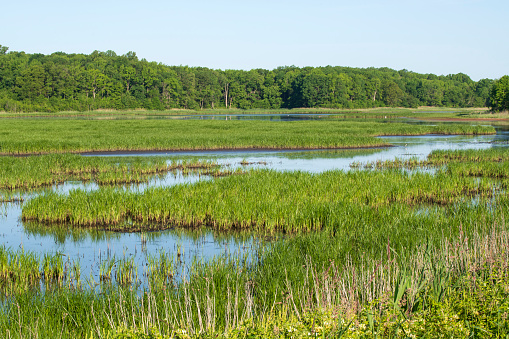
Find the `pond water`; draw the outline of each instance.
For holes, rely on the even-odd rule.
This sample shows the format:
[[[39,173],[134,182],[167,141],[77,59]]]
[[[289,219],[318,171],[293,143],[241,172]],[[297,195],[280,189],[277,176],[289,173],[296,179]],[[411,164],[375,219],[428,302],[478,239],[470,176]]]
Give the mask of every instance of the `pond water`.
[[[172,230],[148,233],[118,233],[95,230],[71,230],[60,227],[44,227],[22,222],[20,217],[22,205],[18,203],[5,203],[0,205],[0,239],[5,246],[15,250],[21,248],[41,254],[58,252],[64,254],[68,260],[80,260],[83,276],[91,275],[97,278],[101,258],[133,258],[139,268],[139,277],[150,253],[153,255],[160,251],[170,253],[181,252],[185,261],[196,259],[207,260],[215,256],[227,256],[233,253],[249,252],[258,240],[247,234],[222,235],[207,231],[192,231]],[[267,168],[282,171],[301,171],[320,172],[330,170],[349,170],[352,163],[363,163],[397,158],[404,159],[412,158],[425,159],[431,151],[441,149],[485,149],[493,147],[507,147],[509,139],[509,130],[498,128],[497,135],[479,136],[439,136],[389,137],[383,138],[395,146],[389,148],[354,150],[277,151],[236,151],[153,153],[144,153],[139,156],[149,156],[160,155],[170,159],[185,156],[191,156],[202,159],[214,159],[219,163],[232,169],[240,167],[249,168]],[[207,176],[191,175],[187,176],[180,173],[170,173],[163,176],[155,177],[145,184],[129,186],[131,190],[143,190],[150,186],[169,186],[185,182],[190,183],[199,180],[210,180]],[[94,190],[99,187],[94,183],[68,182],[47,189],[63,192],[76,188]],[[22,198],[28,199],[32,196],[45,191],[21,193]],[[251,165],[240,164],[247,162]]]

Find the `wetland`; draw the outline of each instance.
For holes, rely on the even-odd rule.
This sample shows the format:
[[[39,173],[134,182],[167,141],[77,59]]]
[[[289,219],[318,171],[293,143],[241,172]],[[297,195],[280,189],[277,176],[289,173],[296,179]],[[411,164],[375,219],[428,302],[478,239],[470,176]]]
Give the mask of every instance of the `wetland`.
[[[0,195],[4,201],[0,215],[1,235],[4,246],[0,254],[4,320],[0,321],[0,331],[18,337],[53,334],[56,327],[62,337],[82,336],[105,337],[131,331],[167,335],[235,335],[262,324],[271,330],[302,326],[316,334],[338,335],[344,325],[365,323],[370,332],[402,329],[417,331],[411,315],[418,319],[421,313],[431,312],[427,305],[438,296],[453,301],[459,290],[448,286],[463,286],[464,295],[477,295],[469,285],[473,276],[480,280],[492,273],[504,277],[507,197],[508,130],[503,126],[372,120],[339,121],[335,118],[225,120],[184,119],[180,122],[137,121],[140,132],[134,132],[135,123],[127,120],[104,125],[61,119],[34,124],[12,120],[2,127],[2,152],[9,155],[0,158]],[[386,319],[392,328],[382,328],[381,319]],[[482,322],[483,329],[494,331],[494,326]],[[508,323],[502,322],[497,329],[502,334]],[[35,153],[52,153],[35,156],[13,157]],[[382,301],[390,295],[395,305]],[[370,316],[379,322],[371,327]],[[434,287],[443,284],[442,293]],[[304,320],[314,316],[313,324]]]

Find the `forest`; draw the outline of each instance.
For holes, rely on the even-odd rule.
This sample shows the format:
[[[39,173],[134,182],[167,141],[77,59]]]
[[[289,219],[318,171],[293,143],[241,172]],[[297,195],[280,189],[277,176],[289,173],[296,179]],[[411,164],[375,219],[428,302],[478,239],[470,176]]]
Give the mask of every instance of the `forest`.
[[[357,68],[333,66],[311,67],[282,66],[272,70],[261,69],[243,70],[216,70],[203,67],[171,66],[138,58],[135,52],[118,55],[110,50],[105,52],[95,51],[90,54],[67,54],[59,51],[48,55],[11,51],[5,46],[0,45],[0,111],[13,112],[28,112],[85,111],[101,109],[139,109],[156,110],[179,109],[222,109],[236,108],[245,109],[314,108],[346,108],[401,107],[434,106],[439,107],[489,107],[504,109],[509,91],[499,91],[492,95],[492,90],[498,82],[491,79],[472,80],[468,75],[462,73],[446,75],[421,74],[406,70],[395,70],[388,68]]]

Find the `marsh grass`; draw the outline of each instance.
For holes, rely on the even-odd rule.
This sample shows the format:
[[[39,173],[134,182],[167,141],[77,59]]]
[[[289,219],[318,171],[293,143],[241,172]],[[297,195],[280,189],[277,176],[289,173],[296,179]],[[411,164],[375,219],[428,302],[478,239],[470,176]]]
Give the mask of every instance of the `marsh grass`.
[[[360,171],[352,172],[332,171],[316,174],[301,172],[279,172],[267,170],[253,170],[243,175],[231,176],[217,180],[178,185],[166,188],[150,188],[141,193],[105,188],[90,192],[75,189],[67,194],[49,192],[30,200],[23,205],[22,219],[46,223],[63,223],[80,226],[122,225],[126,219],[148,224],[157,223],[173,227],[197,227],[206,226],[219,230],[249,229],[269,233],[279,231],[289,233],[324,229],[341,223],[355,215],[364,214],[372,215],[374,211],[382,215],[394,209],[400,209],[402,214],[412,214],[412,209],[421,205],[451,206],[466,199],[478,198],[485,199],[493,197],[498,184],[489,179],[479,180],[466,177],[456,177],[443,173],[434,174],[420,173],[409,174],[402,171]]]
[[[414,158],[404,160],[397,158],[393,160],[369,162],[365,163],[356,162],[349,166],[354,169],[373,169],[377,170],[396,169],[407,169],[411,170],[424,169],[443,172],[452,177],[478,177],[483,178],[506,179],[509,177],[509,149],[505,148],[493,148],[484,150],[474,150],[434,151],[430,153],[426,160],[421,160]],[[499,181],[502,187],[506,188],[506,181]]]
[[[431,118],[435,117],[444,118],[507,118],[507,112],[503,112],[496,114],[489,111],[487,107],[468,108],[426,107],[420,107],[416,109],[388,107],[379,107],[381,108],[351,109],[313,108],[273,109],[239,109],[235,108],[225,109],[203,109],[199,110],[179,109],[174,109],[162,111],[146,110],[122,110],[102,109],[91,111],[82,112],[74,111],[64,111],[52,113],[37,112],[25,113],[14,113],[0,112],[0,117],[8,118],[27,117],[63,118],[100,119],[143,119],[188,116],[219,115],[225,116],[238,115],[248,115],[257,114],[262,115],[269,114],[305,114],[332,115],[341,117],[346,116],[352,118],[381,118],[385,119],[397,117]]]
[[[4,119],[0,127],[0,132],[3,136],[1,144],[1,153],[7,155],[57,153],[76,153],[99,151],[192,150],[253,149],[326,149],[372,147],[388,146],[389,144],[375,136],[392,135],[456,134],[495,134],[494,127],[465,125],[441,125],[429,126],[400,123],[381,124],[373,121],[295,121],[291,122],[212,120],[107,120],[36,119]]]
[[[136,277],[132,259],[105,258],[100,263],[101,275],[110,277],[95,287],[87,289],[78,264],[60,260],[58,255],[39,258],[9,250],[0,253],[0,264],[8,268],[2,282],[5,301],[0,310],[0,335],[7,337],[116,338],[129,335],[142,338],[154,332],[166,337],[287,337],[300,335],[308,337],[419,337],[439,333],[446,337],[504,337],[509,333],[508,268],[509,262],[507,220],[509,201],[503,181],[485,175],[478,177],[460,176],[448,169],[466,162],[503,164],[505,153],[477,151],[453,156],[457,161],[438,156],[437,165],[446,167],[433,173],[410,172],[399,169],[342,172],[334,171],[317,174],[256,170],[242,175],[136,193],[107,188],[94,192],[72,191],[68,196],[50,193],[23,204],[23,217],[46,221],[54,220],[82,226],[121,223],[125,218],[188,227],[205,226],[219,230],[243,229],[256,231],[258,235],[279,235],[279,241],[262,243],[247,253],[225,255],[206,262],[195,260],[186,266],[183,247],[151,256],[143,274]],[[49,288],[35,288],[45,281],[44,262],[49,262],[47,270],[65,278],[53,280]]]
[[[53,154],[48,155],[21,157],[0,157],[0,189],[14,190],[27,189],[48,186],[71,180],[88,181],[94,181],[101,185],[116,185],[130,183],[139,183],[148,181],[154,175],[163,174],[173,171],[180,171],[186,174],[200,173],[202,171],[209,171],[219,167],[214,161],[203,161],[194,159],[170,160],[164,157],[87,157],[71,154]]]

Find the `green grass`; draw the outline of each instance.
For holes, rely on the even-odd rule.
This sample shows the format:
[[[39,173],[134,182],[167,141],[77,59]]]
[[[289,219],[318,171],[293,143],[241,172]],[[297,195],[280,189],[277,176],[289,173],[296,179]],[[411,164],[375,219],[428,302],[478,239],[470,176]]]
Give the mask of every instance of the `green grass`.
[[[409,174],[398,171],[372,172],[366,171],[351,172],[333,171],[317,174],[302,172],[280,172],[265,170],[255,170],[244,175],[165,188],[151,188],[141,193],[105,188],[90,192],[74,189],[68,195],[50,192],[26,202],[23,207],[23,220],[86,226],[104,225],[117,227],[127,221],[150,222],[173,226],[191,227],[208,226],[218,230],[251,229],[263,232],[283,231],[288,233],[317,230],[333,226],[357,215],[366,215],[378,210],[402,209],[407,212],[423,204],[450,206],[472,197],[490,198],[498,186],[489,179],[479,181],[471,178],[450,176],[445,173],[435,175],[423,173]]]
[[[150,175],[155,175],[177,170],[187,171],[198,170],[211,170],[219,166],[212,161],[201,161],[189,159],[167,161],[166,157],[88,157],[72,154],[53,154],[48,155],[21,157],[6,156],[0,157],[0,189],[15,190],[48,186],[70,180],[93,181],[101,185],[109,185],[144,182],[148,180]]]
[[[492,134],[496,131],[491,127],[464,125],[443,125],[429,126],[398,123],[381,124],[376,122],[362,121],[297,121],[291,122],[212,120],[94,120],[25,118],[23,119],[4,119],[0,127],[0,154],[12,154],[55,153],[97,151],[185,150],[226,149],[306,149],[378,147],[389,145],[375,136],[392,135],[456,134]]]
[[[509,178],[509,149],[504,147],[481,150],[461,150],[435,151],[431,152],[427,159],[422,161],[414,158],[405,160],[400,159],[362,163],[355,163],[351,164],[351,168],[378,169],[376,170],[389,169],[411,169],[424,168],[445,170],[448,176],[455,177],[478,177],[500,179],[500,187],[507,188],[507,178]]]
[[[452,162],[480,162],[484,161],[493,162],[505,162],[509,161],[509,149],[506,147],[499,147],[497,148],[493,148],[482,150],[456,150],[452,151],[438,150],[433,151],[428,157],[428,160],[433,164],[440,164]]]
[[[280,244],[260,252],[256,261],[235,257],[216,259],[206,264],[197,262],[191,268],[190,274],[181,284],[172,284],[172,277],[175,272],[174,259],[165,254],[151,259],[146,271],[152,283],[148,289],[141,290],[131,283],[110,284],[108,280],[115,279],[121,282],[132,274],[130,259],[104,261],[104,272],[110,276],[96,290],[86,288],[86,282],[69,284],[69,280],[81,281],[78,265],[67,271],[57,255],[44,258],[43,263],[51,262],[50,267],[62,268],[67,275],[57,284],[48,285],[44,291],[33,289],[12,289],[7,291],[8,303],[0,309],[0,334],[5,337],[18,338],[25,337],[150,338],[150,333],[170,338],[219,338],[285,337],[296,336],[357,338],[362,337],[406,338],[409,334],[421,337],[437,332],[444,337],[490,336],[503,337],[509,333],[509,324],[506,314],[509,310],[507,265],[509,261],[506,250],[509,237],[505,226],[485,226],[481,233],[459,234],[448,239],[438,240],[436,245],[424,244],[399,252],[390,248],[378,258],[366,256],[357,265],[346,259],[341,261],[326,256],[335,250],[321,246],[324,259],[294,250],[295,264],[279,263],[276,268],[266,262],[282,256]],[[278,269],[285,278],[282,283],[270,283],[260,279]],[[310,245],[324,245],[303,237],[290,239],[289,244],[305,241]],[[288,275],[295,267],[302,267],[303,275],[300,280]],[[19,257],[20,252],[8,251],[8,255]]]

